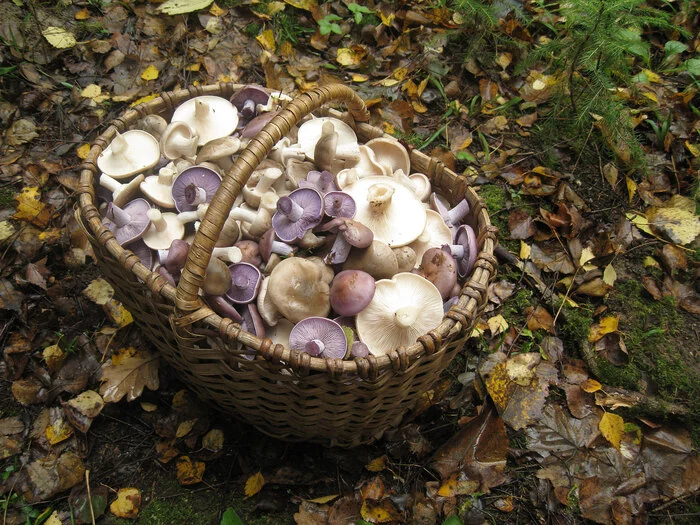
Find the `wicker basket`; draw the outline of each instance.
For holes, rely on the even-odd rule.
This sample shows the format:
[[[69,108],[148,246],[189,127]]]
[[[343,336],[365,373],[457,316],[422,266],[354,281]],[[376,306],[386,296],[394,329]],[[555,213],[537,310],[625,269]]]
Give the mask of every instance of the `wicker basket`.
[[[453,205],[464,197],[469,201],[480,250],[475,268],[462,289],[458,302],[447,312],[440,326],[421,336],[413,346],[394,349],[385,356],[351,360],[326,359],[291,350],[243,331],[239,324],[216,314],[199,299],[199,289],[217,237],[234,201],[249,176],[274,145],[308,114],[339,113],[321,107],[331,102],[344,102],[350,112],[341,116],[353,125],[361,142],[383,135],[382,131],[361,121],[369,115],[362,100],[345,85],[331,85],[309,91],[290,102],[239,155],[213,199],[194,239],[183,274],[176,288],[141,263],[137,256],[117,243],[111,232],[104,227],[95,204],[95,182],[99,177],[96,160],[118,131],[124,132],[146,115],[157,113],[168,119],[176,107],[189,98],[202,95],[217,95],[228,98],[242,86],[226,83],[169,92],[125,112],[94,142],[81,171],[78,218],[93,246],[100,268],[145,335],[201,399],[281,440],[317,442],[326,445],[350,447],[375,441],[387,430],[396,427],[422,394],[428,391],[464,343],[486,301],[488,283],[495,274],[495,231],[480,199],[464,180],[441,163],[414,149],[410,153],[412,170],[427,174],[435,189]],[[241,354],[242,344],[257,350],[258,359],[248,360]]]

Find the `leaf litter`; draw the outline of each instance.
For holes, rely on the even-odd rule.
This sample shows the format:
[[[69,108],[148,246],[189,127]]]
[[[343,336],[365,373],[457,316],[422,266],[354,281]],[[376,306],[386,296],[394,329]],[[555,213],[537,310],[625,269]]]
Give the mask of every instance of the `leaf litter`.
[[[689,414],[689,398],[680,396],[668,404],[671,420],[623,412],[656,401],[654,389],[637,392],[626,385],[606,384],[598,375],[601,361],[620,370],[639,358],[627,311],[587,314],[605,306],[626,282],[640,281],[649,304],[672,300],[690,327],[700,308],[695,286],[698,221],[691,190],[699,152],[692,125],[692,101],[698,88],[687,81],[697,64],[688,58],[693,40],[664,47],[663,68],[638,67],[638,93],[621,86],[618,95],[634,109],[649,171],[634,168],[631,147],[615,139],[606,118],[593,114],[591,137],[599,132],[614,155],[583,162],[578,151],[559,141],[545,151],[560,162],[549,162],[529,140],[547,123],[555,101],[579,72],[575,63],[566,74],[537,65],[519,70],[522,46],[455,59],[451,33],[468,23],[464,12],[413,2],[396,11],[387,3],[369,4],[364,12],[350,2],[272,2],[265,11],[259,2],[137,2],[69,5],[62,13],[12,4],[3,7],[2,38],[10,45],[0,83],[18,82],[0,108],[4,129],[0,160],[0,182],[9,189],[0,225],[3,265],[0,288],[3,385],[17,417],[2,409],[0,453],[6,473],[1,486],[4,494],[18,493],[27,503],[58,498],[71,489],[71,504],[88,523],[87,493],[97,517],[107,512],[132,518],[141,512],[141,490],[151,488],[109,470],[115,456],[131,457],[124,446],[109,444],[104,429],[147,428],[144,437],[172,478],[184,487],[229,479],[263,513],[280,509],[269,503],[286,486],[284,509],[300,523],[364,521],[383,523],[481,516],[483,509],[519,518],[533,511],[510,483],[516,473],[509,461],[547,481],[555,513],[563,513],[576,499],[581,517],[604,523],[624,522],[698,490],[698,460],[685,422],[672,414]],[[502,280],[489,287],[490,302],[469,349],[481,359],[468,358],[410,414],[410,421],[369,449],[344,455],[298,449],[298,462],[273,451],[276,443],[245,430],[214,424],[221,418],[176,388],[164,365],[131,327],[132,317],[97,274],[94,255],[66,205],[78,186],[78,166],[98,128],[131,104],[176,87],[221,81],[257,82],[292,93],[332,81],[351,82],[372,108],[372,123],[424,149],[477,184],[501,236]],[[521,45],[543,44],[541,26],[573,31],[564,18],[529,3],[521,14],[532,18],[526,27],[514,12],[497,14],[497,31]],[[86,465],[94,476],[114,489],[87,481]],[[662,329],[650,325],[644,335],[655,338]],[[66,507],[51,517],[67,522]],[[38,17],[35,26],[21,23],[28,15]],[[217,458],[229,459],[225,475]],[[13,507],[7,511],[12,520],[22,512]],[[663,44],[667,36],[657,31],[653,37]]]

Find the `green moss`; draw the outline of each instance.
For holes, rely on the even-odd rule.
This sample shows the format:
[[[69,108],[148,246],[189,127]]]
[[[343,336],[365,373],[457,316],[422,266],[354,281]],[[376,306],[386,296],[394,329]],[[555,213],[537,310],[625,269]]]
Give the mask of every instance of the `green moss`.
[[[255,22],[251,22],[244,27],[243,32],[247,37],[253,38],[260,34],[262,28],[261,24]]]
[[[511,323],[514,317],[522,315],[523,310],[529,306],[531,306],[532,292],[529,288],[521,288],[504,302],[502,312],[503,317]]]
[[[591,327],[593,323],[592,315],[590,311],[583,307],[575,308],[565,304],[562,310],[562,317],[565,321],[558,326],[566,346],[572,348],[576,349],[580,347],[582,341],[586,341]],[[555,306],[559,309],[559,303]]]
[[[2,187],[0,190],[0,208],[11,208],[15,206],[14,197],[14,189],[7,187]]]
[[[499,241],[503,244],[506,249],[517,252],[519,245],[516,241],[507,239],[509,232],[507,215],[509,206],[508,193],[501,187],[495,184],[482,185],[478,190],[479,196],[483,199],[489,214],[492,224],[498,228],[500,233]]]

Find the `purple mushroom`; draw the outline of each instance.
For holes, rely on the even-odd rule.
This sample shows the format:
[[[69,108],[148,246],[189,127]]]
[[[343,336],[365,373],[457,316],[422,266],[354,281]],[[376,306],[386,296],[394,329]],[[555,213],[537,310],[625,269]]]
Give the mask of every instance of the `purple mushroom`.
[[[299,188],[312,188],[317,190],[322,195],[332,191],[340,191],[335,182],[335,176],[330,172],[326,170],[322,171],[310,171],[307,175],[306,179],[299,182]]]
[[[307,231],[320,223],[323,216],[323,202],[321,194],[313,188],[299,188],[288,195],[280,197],[277,203],[277,211],[272,218],[272,225],[280,241],[289,242],[302,238]]]
[[[335,218],[338,217],[353,218],[356,211],[356,205],[353,197],[346,193],[341,191],[330,191],[323,196],[324,208],[324,212],[327,216]]]
[[[118,243],[122,246],[128,245],[142,238],[149,228],[151,222],[147,214],[151,208],[150,203],[144,199],[139,198],[127,203],[122,209],[112,203],[108,203],[102,222],[114,235]]]
[[[262,277],[259,269],[251,264],[240,262],[229,266],[231,278],[231,285],[225,295],[232,302],[238,304],[244,304],[249,303],[256,298],[261,285]]]
[[[358,270],[344,270],[335,275],[330,288],[330,303],[333,310],[340,316],[354,316],[366,307],[373,298],[375,289],[375,281],[373,277],[364,271]]]
[[[213,170],[204,166],[193,166],[183,170],[175,180],[172,187],[172,195],[175,202],[175,206],[178,212],[195,211],[200,203],[210,203],[221,182],[221,177]]]
[[[346,261],[352,247],[361,248],[365,248],[369,247],[374,239],[374,234],[369,228],[358,222],[348,218],[338,217],[325,224],[320,230],[327,231],[337,232],[337,236],[331,249],[324,259],[325,264],[338,264]]]
[[[356,358],[366,358],[369,354],[369,350],[366,344],[358,340],[352,342],[350,353],[351,357]]]
[[[241,323],[242,329],[262,339],[266,336],[265,326],[255,304],[253,303],[246,304],[242,315],[243,319]],[[255,349],[246,346],[247,353],[243,354],[243,357],[249,360],[255,359]]]
[[[288,244],[280,241],[275,240],[275,231],[271,228],[261,237],[259,243],[258,242],[259,255],[264,262],[268,261],[273,253],[275,253],[281,256],[289,256],[294,252],[294,248]]]
[[[430,197],[430,206],[441,215],[446,225],[453,229],[456,229],[469,212],[470,208],[468,201],[464,199],[457,203],[453,208],[449,209],[442,203],[434,192]]]
[[[141,239],[129,244],[128,248],[134,253],[147,268],[151,269],[155,261],[154,251],[145,244],[142,239]]]
[[[261,86],[251,84],[243,87],[231,96],[230,101],[238,110],[242,118],[248,120],[254,117],[256,113],[257,104],[267,105],[270,97],[269,92]]]
[[[241,138],[251,138],[257,135],[263,128],[279,111],[270,111],[268,112],[264,112],[250,120],[245,126],[241,132]]]
[[[455,231],[454,244],[450,245],[443,245],[442,249],[449,252],[455,259],[457,263],[457,271],[460,278],[466,277],[472,270],[476,261],[478,249],[476,240],[476,236],[472,227],[468,225],[462,225]]]
[[[347,352],[347,340],[344,332],[341,326],[333,320],[323,317],[308,317],[298,322],[291,331],[289,340],[290,348],[300,350],[314,356],[321,356],[327,358],[344,358]]]

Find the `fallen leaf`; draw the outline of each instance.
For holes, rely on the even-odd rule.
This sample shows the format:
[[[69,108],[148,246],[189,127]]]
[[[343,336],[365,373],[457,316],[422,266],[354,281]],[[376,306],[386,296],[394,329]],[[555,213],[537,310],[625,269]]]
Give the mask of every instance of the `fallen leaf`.
[[[212,429],[205,434],[202,439],[202,446],[203,448],[212,452],[218,452],[222,450],[224,442],[224,432],[220,429]]]
[[[159,72],[158,68],[153,65],[149,65],[141,74],[141,79],[148,81],[155,80],[159,77]]]
[[[499,314],[488,319],[487,323],[492,335],[495,336],[503,332],[508,329],[509,325],[508,323],[502,315]]]
[[[580,383],[580,388],[588,393],[592,393],[597,391],[601,389],[602,385],[598,381],[589,378]]]
[[[693,200],[677,195],[664,204],[664,207],[652,207],[646,212],[646,216],[652,229],[656,231],[659,235],[664,235],[674,243],[684,245],[693,242],[700,233],[700,221],[694,212],[694,206]]]
[[[378,472],[387,469],[387,455],[383,455],[379,457],[372,460],[366,465],[365,464],[365,469],[371,472]]]
[[[402,521],[402,516],[393,504],[390,499],[387,498],[379,502],[374,502],[367,500],[363,502],[360,512],[361,515],[364,520],[374,523],[385,523],[398,521]]]
[[[522,240],[526,239],[534,235],[537,230],[532,218],[526,211],[519,209],[513,209],[508,216],[508,225],[511,238]]]
[[[617,278],[617,274],[612,264],[608,264],[604,269],[603,276],[603,282],[609,286],[613,286]]]
[[[249,477],[245,484],[245,490],[244,488],[245,497],[248,498],[253,496],[262,490],[265,483],[265,480],[261,472],[258,472]]]
[[[89,495],[86,486],[78,486],[74,487],[69,496],[68,501],[76,523],[81,524],[87,524],[92,523],[92,517],[98,518],[102,516],[107,508],[109,497],[109,490],[103,485],[92,485]]]
[[[524,310],[525,315],[527,315],[527,328],[534,332],[539,329],[542,329],[553,334],[554,330],[554,319],[547,309],[541,306],[537,306],[536,308],[528,307]]]
[[[201,461],[192,461],[189,456],[181,456],[176,463],[177,479],[179,484],[184,486],[196,484],[202,481],[205,468],[205,463]],[[247,493],[247,483],[246,485],[246,495]]]
[[[73,33],[63,28],[54,26],[47,26],[42,32],[42,34],[51,45],[56,48],[61,49],[71,48],[77,44],[77,41]]]
[[[145,387],[155,391],[159,388],[158,365],[158,355],[144,350],[137,351],[133,349],[122,349],[112,358],[112,362],[104,365],[102,369],[102,384],[100,388],[100,393],[105,402],[117,402],[125,396],[128,401],[132,401],[141,395]],[[126,351],[129,353],[128,357],[121,358],[118,353]]]
[[[615,414],[609,412],[605,412],[600,421],[598,426],[601,433],[615,448],[619,450],[622,437],[624,433],[625,422],[623,418]]]
[[[191,431],[195,424],[198,421],[198,417],[193,419],[185,420],[178,425],[176,432],[176,438],[181,438],[186,436]]]
[[[90,84],[81,91],[80,95],[85,98],[93,99],[101,95],[102,91],[101,87],[96,84]],[[89,150],[89,145],[88,148]]]
[[[13,216],[14,219],[30,222],[41,228],[46,227],[50,219],[51,210],[45,203],[41,201],[41,194],[38,187],[30,186],[23,188],[21,192],[14,197],[17,204],[17,210]]]
[[[271,29],[267,29],[257,36],[256,35],[256,39],[261,46],[265,49],[271,52],[274,52],[276,48],[274,33]]]
[[[619,316],[607,316],[602,319],[596,324],[591,326],[588,337],[589,342],[595,342],[602,338],[605,334],[617,332],[619,324]]]
[[[360,490],[360,497],[363,501],[368,499],[373,500],[380,500],[386,496],[385,491],[386,491],[384,483],[381,477],[378,475],[362,483]]]
[[[360,65],[367,56],[368,50],[365,46],[357,45],[353,45],[348,48],[338,48],[337,52],[336,61],[340,64],[347,67],[356,67]]]
[[[207,8],[215,0],[167,0],[159,6],[158,10],[166,14],[171,15],[185,14]]]
[[[96,304],[103,305],[113,298],[114,294],[114,290],[110,283],[108,283],[104,278],[97,278],[90,282],[90,283],[83,291],[84,295]]]
[[[123,488],[118,490],[117,499],[111,503],[110,510],[116,517],[127,519],[134,519],[137,517],[141,503],[141,492],[138,488]]]
[[[65,452],[59,456],[49,455],[44,458],[31,462],[25,467],[28,484],[21,494],[29,503],[50,499],[57,494],[71,488],[81,482],[84,477],[85,469],[81,459],[74,452]]]
[[[115,326],[122,328],[132,323],[133,321],[133,317],[129,311],[125,308],[123,304],[115,299],[111,299],[102,306],[105,313]]]
[[[339,494],[330,494],[332,495],[323,496],[308,500],[309,502],[319,504],[323,504],[328,503],[339,497]]]
[[[82,433],[86,433],[90,427],[94,418],[98,416],[104,406],[104,400],[96,391],[88,390],[83,392],[63,405],[66,415],[73,426]]]
[[[515,511],[514,496],[509,496],[505,498],[500,498],[494,502],[494,506],[500,511],[505,513],[509,513]]]
[[[464,479],[464,474],[460,472],[454,474],[444,481],[438,490],[436,495],[443,497],[451,497],[459,495],[466,495],[475,493],[479,490],[480,484],[478,480],[472,479]]]

